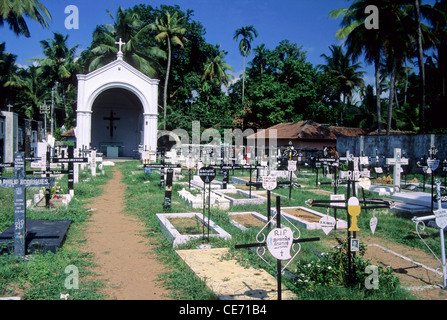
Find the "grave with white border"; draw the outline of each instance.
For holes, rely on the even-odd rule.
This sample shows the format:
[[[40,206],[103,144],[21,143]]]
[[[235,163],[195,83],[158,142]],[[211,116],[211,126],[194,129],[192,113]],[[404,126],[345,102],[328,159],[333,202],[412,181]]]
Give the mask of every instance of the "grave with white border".
[[[267,201],[267,198],[260,195],[254,193],[250,193],[244,190],[236,189],[224,189],[220,190],[215,190],[212,192],[227,199],[231,202],[229,203],[234,206],[237,205],[261,204]]]
[[[305,207],[299,206],[295,206],[293,207],[281,207],[281,215],[286,216],[290,221],[295,223],[309,230],[315,230],[322,229],[322,225],[320,224],[320,220],[327,217],[327,215],[311,209]],[[333,227],[336,227],[336,229],[347,229],[347,222],[341,219],[337,219]],[[272,208],[272,213],[274,214],[276,213],[276,209]]]
[[[203,195],[201,191],[202,189],[197,188],[193,188],[193,190],[201,190],[196,195],[184,188],[178,191],[179,197],[188,205],[195,209],[199,209],[203,208],[204,198],[203,200]],[[205,195],[205,202],[208,203],[208,197],[211,197],[209,201],[211,207],[216,208],[223,210],[227,210],[230,209],[230,200],[224,197],[213,192]]]
[[[163,233],[168,240],[172,242],[174,248],[182,244],[185,244],[190,241],[194,239],[199,239],[204,237],[203,233],[190,235],[186,234],[181,234],[172,224],[168,219],[177,218],[196,219],[200,221],[204,226],[208,226],[214,232],[208,236],[222,238],[227,240],[232,238],[231,235],[216,224],[211,220],[205,218],[203,214],[199,213],[157,213],[156,216],[158,220]]]
[[[230,223],[238,228],[243,231],[245,231],[249,230],[249,228],[236,221],[237,217],[249,216],[250,218],[258,220],[261,224],[261,226],[263,226],[268,222],[268,218],[265,216],[257,212],[252,211],[249,211],[245,212],[227,212],[231,219]]]

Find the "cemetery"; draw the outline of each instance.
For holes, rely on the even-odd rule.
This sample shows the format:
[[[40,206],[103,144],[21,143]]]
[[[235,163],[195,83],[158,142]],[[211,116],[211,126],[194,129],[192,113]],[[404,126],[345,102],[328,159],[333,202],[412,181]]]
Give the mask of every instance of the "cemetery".
[[[444,0],[422,7],[437,12],[421,23],[418,4],[384,4],[386,12],[401,13],[388,21],[394,31],[408,30],[399,38],[439,39],[432,44],[433,57],[420,45],[419,56],[396,57],[393,41],[386,41],[377,53],[368,52],[364,30],[377,30],[374,10],[370,19],[347,22],[346,13],[365,14],[362,1],[351,4],[350,11],[338,9],[328,12],[331,18],[340,19],[340,29],[332,30],[336,37],[350,37],[342,46],[327,44],[332,56],[318,53],[324,64],[309,62],[316,44],[298,44],[285,39],[272,49],[261,43],[250,48],[259,34],[252,25],[232,30],[244,63],[239,75],[224,59],[230,59],[232,50],[205,41],[205,26],[195,19],[193,10],[162,4],[157,8],[144,4],[107,11],[112,24],[92,26],[93,37],[84,35],[90,42],[69,48],[68,37],[52,31],[53,39],[41,40],[39,58],[27,57],[34,65],[22,66],[19,56],[6,51],[6,44],[17,42],[9,37],[0,46],[0,300],[247,300],[257,302],[269,300],[447,300],[447,268],[445,244],[447,221],[447,135],[440,114],[445,106],[445,54],[445,33],[447,6]],[[23,14],[46,29],[50,15],[39,1],[29,1],[26,14],[7,4],[0,13],[0,30],[30,39]],[[369,78],[357,58],[365,54],[377,68]],[[413,36],[407,26],[428,23]],[[179,314],[196,314],[198,309],[183,307]],[[105,3],[90,5],[101,11]],[[419,64],[416,72],[406,63]],[[396,25],[405,16],[404,25]],[[379,61],[388,69],[378,68]],[[429,30],[437,37],[424,34]]]

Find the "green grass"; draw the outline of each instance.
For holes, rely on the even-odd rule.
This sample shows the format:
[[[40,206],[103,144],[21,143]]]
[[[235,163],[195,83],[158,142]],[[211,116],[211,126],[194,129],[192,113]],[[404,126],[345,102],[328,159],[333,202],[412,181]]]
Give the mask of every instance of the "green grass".
[[[160,261],[165,261],[168,271],[159,277],[171,291],[171,297],[175,299],[215,299],[214,295],[205,286],[184,264],[175,253],[171,242],[167,241],[162,234],[155,214],[166,212],[201,212],[201,209],[191,209],[178,196],[177,191],[184,187],[174,183],[172,195],[172,205],[170,209],[163,208],[164,190],[159,185],[159,175],[154,172],[148,178],[143,174],[133,175],[129,172],[133,171],[137,162],[127,162],[118,164],[124,173],[127,186],[126,197],[127,210],[136,214],[146,224],[147,235],[156,245],[156,251],[160,256]],[[348,286],[336,285],[332,287],[315,284],[311,287],[304,287],[297,285],[296,280],[284,277],[284,283],[295,292],[299,299],[344,299],[348,300],[371,299],[376,300],[409,299],[413,298],[408,292],[400,288],[396,278],[387,274],[385,269],[382,277],[391,283],[388,287],[383,281],[382,286],[383,290],[363,290],[365,274],[359,274],[359,280],[357,284]],[[235,244],[250,243],[256,242],[256,235],[262,227],[254,227],[245,233],[230,223],[230,219],[226,211],[211,208],[211,219],[232,235],[232,240],[223,240],[215,237],[209,240],[213,247],[227,247],[231,249],[227,258],[236,259],[243,265],[265,269],[273,275],[273,270],[260,259],[253,250],[243,249],[234,249]],[[378,210],[375,215],[379,218],[379,225],[375,235],[385,235],[393,241],[397,238],[401,238],[405,230],[414,230],[412,222],[402,218],[396,217]],[[303,244],[297,259],[287,268],[295,272],[299,265],[313,262],[316,266],[321,259],[319,252],[330,252],[332,248],[327,241],[316,242]],[[281,206],[303,206],[305,201],[309,199],[327,199],[329,196],[307,191],[303,188],[293,188],[290,201],[288,188],[278,187],[274,192],[281,195]],[[346,237],[346,231],[334,231],[327,237],[321,230],[311,231],[300,228],[301,238],[318,237],[324,240]],[[233,206],[230,211],[255,211],[266,215],[266,204],[256,205]],[[369,227],[369,219],[359,219],[359,225],[365,235],[370,234]],[[190,242],[178,249],[187,249],[194,248],[205,241],[199,239]],[[340,218],[344,219],[345,210],[339,210]],[[318,211],[326,213],[326,208],[312,208]],[[359,263],[364,267],[368,263],[359,258]],[[271,260],[271,264],[276,266],[276,261]],[[391,228],[396,232],[389,232]],[[275,206],[274,200],[271,206]],[[187,181],[187,177],[182,181]]]
[[[70,293],[70,299],[105,299],[99,290],[104,285],[95,274],[90,271],[94,264],[91,255],[82,251],[81,247],[85,242],[83,231],[88,217],[89,199],[102,193],[101,187],[111,176],[111,168],[106,166],[106,175],[93,178],[88,182],[81,182],[90,176],[87,172],[81,174],[79,183],[75,185],[75,197],[68,207],[49,211],[45,210],[27,210],[27,217],[34,219],[69,219],[73,221],[68,233],[64,246],[55,254],[49,253],[37,253],[30,256],[27,263],[11,255],[5,254],[0,256],[0,296],[19,294],[25,299],[59,299],[60,293]],[[158,174],[154,172],[148,177],[143,173],[132,174],[139,161],[129,161],[116,164],[124,174],[126,210],[136,215],[145,225],[145,235],[155,247],[156,254],[165,265],[166,271],[158,278],[169,291],[169,297],[173,299],[208,300],[216,299],[215,295],[205,285],[181,260],[172,247],[172,243],[163,236],[155,214],[166,212],[201,212],[201,209],[192,210],[179,198],[177,192],[184,187],[174,183],[172,194],[172,204],[170,209],[163,208],[164,190],[159,185],[160,179]],[[306,277],[314,274],[316,278],[311,280],[313,284],[304,286],[296,280],[283,276],[284,284],[293,290],[299,299],[350,300],[360,300],[372,299],[377,300],[412,299],[411,295],[399,287],[395,280],[383,271],[384,277],[390,284],[381,283],[386,290],[362,290],[364,274],[358,274],[359,280],[356,285],[345,286],[332,283],[321,285],[318,281],[330,281],[322,276],[329,273],[317,272],[323,263],[328,268],[334,262],[323,260],[319,253],[331,253],[331,256],[340,257],[328,243],[337,239],[346,240],[346,231],[333,231],[327,236],[321,231],[311,231],[300,228],[301,238],[320,237],[322,241],[302,244],[300,253],[288,269],[294,272],[300,272],[310,264]],[[273,274],[273,270],[260,259],[252,249],[234,249],[235,244],[254,243],[261,227],[254,227],[245,233],[232,225],[226,211],[212,208],[210,218],[233,236],[231,241],[213,237],[209,240],[213,247],[230,247],[227,259],[236,259],[243,265],[264,269]],[[415,233],[415,224],[408,218],[394,215],[385,210],[377,210],[376,215],[379,220],[375,237],[429,251]],[[273,191],[281,196],[281,206],[305,206],[304,202],[309,199],[329,199],[328,195],[314,193],[303,188],[294,187],[289,201],[289,187],[279,187]],[[4,230],[13,223],[12,190],[0,189],[0,231]],[[440,254],[439,233],[435,230],[427,228],[420,233],[438,255]],[[69,266],[76,266],[79,271],[79,289],[66,289],[65,282],[69,275],[64,270]],[[370,236],[369,221],[373,213],[369,211],[359,216],[358,225],[361,231],[357,233],[358,238]],[[230,211],[254,211],[267,215],[266,204],[258,205],[234,206]],[[315,175],[298,174],[299,178],[309,178],[306,182],[311,188],[315,189]],[[180,247],[180,249],[191,249],[207,240],[197,239]],[[338,217],[346,220],[346,211],[339,210]],[[330,185],[322,185],[319,189],[334,191]],[[66,189],[66,178],[57,183]],[[326,209],[313,207],[317,211],[326,213]],[[344,187],[339,187],[338,193],[346,192]],[[359,265],[365,266],[366,261],[358,260]],[[266,253],[266,257],[275,266],[274,262]],[[28,200],[32,195],[32,191],[28,190]],[[330,181],[327,179],[320,177],[319,181]],[[188,181],[187,174],[182,181]],[[244,171],[243,175],[248,176],[248,171]],[[374,195],[367,193],[367,198]],[[272,201],[273,208],[276,201]]]
[[[89,199],[102,193],[101,187],[111,176],[111,168],[106,167],[104,176],[92,177],[89,182],[81,182],[90,176],[87,172],[80,172],[80,182],[75,185],[75,196],[70,203],[67,208],[59,208],[52,210],[33,210],[27,209],[27,219],[68,220],[72,221],[63,246],[55,254],[50,252],[37,252],[27,256],[27,261],[10,254],[0,255],[0,296],[20,295],[24,300],[60,300],[60,294],[70,293],[70,299],[79,300],[92,300],[104,298],[99,289],[105,285],[90,271],[94,265],[91,255],[83,251],[81,247],[85,242],[83,228],[90,215],[87,210]],[[11,225],[14,219],[12,199],[13,199],[12,190],[0,189],[0,230],[2,231]],[[73,274],[73,267],[77,268],[79,281],[77,290],[70,278]],[[67,190],[66,177],[57,182],[63,189]],[[33,193],[38,190],[27,190],[27,198],[31,199]]]

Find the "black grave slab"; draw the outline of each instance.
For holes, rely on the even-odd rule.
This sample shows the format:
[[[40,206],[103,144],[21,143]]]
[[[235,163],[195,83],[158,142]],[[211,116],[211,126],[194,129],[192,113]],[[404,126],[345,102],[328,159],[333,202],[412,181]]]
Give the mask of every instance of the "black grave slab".
[[[46,220],[36,220],[26,219],[26,230],[27,230],[25,242],[25,253],[33,253],[36,251],[44,251],[42,252],[50,251],[56,254],[56,250],[61,247],[65,239],[65,237],[71,223],[71,220],[58,220],[54,221]],[[2,253],[14,251],[14,223],[2,233],[0,235],[0,248]]]

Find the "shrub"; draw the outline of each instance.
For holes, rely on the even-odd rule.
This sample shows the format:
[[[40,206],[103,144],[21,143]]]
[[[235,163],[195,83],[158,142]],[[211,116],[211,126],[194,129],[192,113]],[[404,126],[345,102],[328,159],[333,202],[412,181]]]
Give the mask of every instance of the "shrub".
[[[372,294],[376,294],[380,291],[382,294],[391,295],[397,290],[399,283],[399,279],[392,275],[392,270],[390,267],[384,268],[381,266],[377,266],[379,283],[377,289],[368,288],[365,284],[365,279],[370,283],[367,278],[370,274],[365,272],[366,268],[373,265],[370,261],[363,258],[366,251],[366,247],[362,242],[360,245],[360,251],[354,256],[352,253],[350,266],[348,252],[347,241],[343,242],[338,239],[339,244],[330,253],[322,253],[319,259],[303,263],[298,262],[295,272],[297,277],[292,284],[302,290],[311,290],[320,287],[337,287],[354,288],[363,291],[366,295],[370,292]]]

